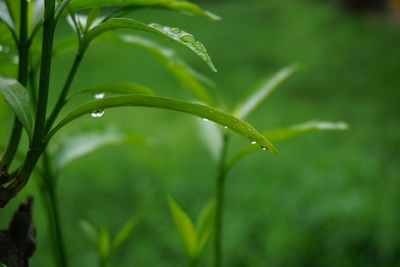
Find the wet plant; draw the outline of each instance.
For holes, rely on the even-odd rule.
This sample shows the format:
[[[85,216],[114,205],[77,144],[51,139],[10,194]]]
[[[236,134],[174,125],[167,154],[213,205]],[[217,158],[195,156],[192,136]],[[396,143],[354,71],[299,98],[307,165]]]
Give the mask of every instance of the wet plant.
[[[198,122],[200,129],[201,136],[209,150],[216,164],[216,172],[214,192],[213,205],[208,204],[203,209],[202,214],[208,214],[204,211],[213,211],[213,215],[209,212],[208,218],[212,218],[213,222],[207,226],[207,233],[213,232],[214,239],[213,242],[214,266],[217,267],[223,266],[223,232],[224,226],[223,219],[223,215],[225,208],[225,191],[228,174],[239,161],[249,154],[259,151],[267,150],[267,147],[259,146],[257,140],[249,139],[248,143],[236,151],[230,152],[229,147],[230,141],[232,137],[228,126],[222,126],[211,122],[203,118],[203,120]],[[299,69],[299,65],[295,64],[284,68],[272,75],[267,75],[258,82],[254,87],[250,89],[248,95],[243,97],[243,100],[235,107],[229,113],[240,119],[245,119],[263,103],[275,89],[279,87],[283,82]],[[313,120],[289,126],[263,130],[262,134],[275,144],[283,142],[307,133],[316,131],[345,130],[349,127],[343,122],[337,122],[317,121]],[[168,197],[169,208],[175,225],[184,245],[189,262],[191,266],[195,266],[205,245],[206,244],[202,244],[201,249],[197,254],[190,252],[190,243],[195,244],[197,234],[189,217],[186,212],[182,210],[171,197]],[[204,92],[197,95],[206,95],[211,103],[215,103],[206,92],[207,92],[206,86],[201,85],[201,81],[197,81],[197,90]],[[209,234],[203,241],[208,242]],[[187,87],[191,87],[191,83],[185,83]]]
[[[143,47],[156,55],[163,64],[168,63],[169,70],[179,79],[187,82],[193,81],[193,73],[184,63],[176,59],[174,53],[170,50],[159,47],[150,41],[134,35],[112,33],[119,29],[126,29],[135,32],[146,32],[175,43],[190,50],[208,65],[212,71],[217,71],[205,46],[191,34],[175,27],[165,26],[155,23],[147,24],[134,19],[126,18],[126,15],[144,9],[164,9],[198,15],[213,20],[219,20],[217,16],[189,2],[174,0],[111,0],[97,1],[65,0],[61,1],[51,0],[0,0],[0,41],[2,53],[5,60],[1,62],[0,92],[14,114],[13,121],[0,163],[1,167],[0,188],[0,208],[4,207],[19,194],[29,181],[34,172],[41,176],[42,194],[45,201],[56,249],[57,266],[67,266],[68,262],[63,247],[60,223],[58,218],[56,169],[50,147],[57,139],[57,133],[70,123],[83,116],[101,117],[107,109],[121,107],[144,107],[166,109],[185,113],[215,122],[230,130],[258,143],[261,148],[277,153],[275,148],[266,137],[241,119],[213,107],[208,96],[195,82],[189,88],[203,104],[157,96],[154,91],[134,83],[112,83],[90,87],[72,94],[70,90],[76,75],[88,49],[101,36],[105,35],[118,42],[124,42]],[[52,62],[61,49],[65,49],[55,37],[56,30],[62,19],[68,20],[76,35],[75,41],[76,54],[61,88],[51,88]],[[85,94],[93,94],[94,99],[80,106],[73,107],[65,116],[61,113],[72,98],[79,98]],[[27,145],[20,144],[23,133],[26,137]],[[49,95],[55,96],[56,102],[49,101]],[[16,154],[23,156],[16,161]]]

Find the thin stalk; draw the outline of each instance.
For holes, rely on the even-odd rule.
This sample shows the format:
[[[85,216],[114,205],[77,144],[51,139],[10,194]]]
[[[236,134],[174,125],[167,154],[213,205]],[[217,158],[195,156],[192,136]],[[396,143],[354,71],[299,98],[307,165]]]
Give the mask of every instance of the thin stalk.
[[[52,169],[50,159],[46,151],[43,155],[43,174],[44,185],[43,192],[45,195],[48,202],[47,209],[48,216],[49,220],[49,224],[52,230],[52,238],[54,243],[53,246],[55,251],[57,266],[62,267],[67,267],[68,265],[66,254],[65,245],[61,227],[59,212],[58,203],[57,191],[56,184],[56,178],[57,178]]]
[[[70,70],[65,83],[64,84],[62,91],[52,112],[46,123],[46,134],[49,132],[59,113],[65,104],[68,93],[73,81],[80,64],[82,60],[84,53],[84,52],[79,49],[76,55],[72,66]]]
[[[23,86],[27,86],[28,72],[28,58],[29,52],[28,29],[28,5],[27,0],[21,0],[20,3],[20,28],[19,39],[17,43],[19,55],[18,74],[18,80]],[[1,161],[7,168],[11,165],[19,145],[21,137],[22,131],[22,126],[20,122],[17,117],[15,117],[11,134],[4,154]]]
[[[45,122],[46,116],[48,97],[49,86],[52,57],[52,52],[55,26],[54,23],[54,18],[55,0],[45,0],[45,6],[43,28],[41,63],[38,100],[37,105],[34,131],[33,138],[23,164],[16,178],[7,188],[0,187],[0,208],[4,207],[8,202],[18,194],[27,183],[31,174],[43,152],[46,145],[44,141]],[[27,0],[23,1],[26,3]]]
[[[35,149],[44,146],[45,129],[49,87],[53,45],[55,25],[54,18],[55,6],[55,2],[50,0],[46,0],[45,3],[45,13],[43,25],[42,51],[41,58],[41,65],[39,83],[39,88],[35,124],[32,145]]]
[[[219,160],[218,171],[216,179],[216,200],[215,223],[215,227],[214,250],[214,266],[218,267],[222,266],[222,252],[223,248],[222,244],[223,224],[224,197],[225,182],[227,173],[226,163],[228,144],[230,137],[228,133],[224,133],[223,138],[223,143],[221,151]]]

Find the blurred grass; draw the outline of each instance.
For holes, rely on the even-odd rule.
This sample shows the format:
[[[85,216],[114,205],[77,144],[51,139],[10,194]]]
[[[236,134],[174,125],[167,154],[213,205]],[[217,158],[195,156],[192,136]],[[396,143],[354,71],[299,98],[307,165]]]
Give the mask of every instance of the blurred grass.
[[[287,0],[258,1],[206,2],[204,6],[223,17],[221,22],[209,22],[197,17],[178,16],[168,12],[144,11],[134,16],[146,22],[156,21],[166,25],[177,26],[192,33],[206,45],[220,72],[212,74],[198,58],[174,45],[191,64],[218,83],[211,93],[231,107],[262,77],[294,62],[300,63],[304,67],[273,94],[265,105],[248,120],[261,130],[275,126],[285,126],[311,119],[347,121],[351,126],[350,131],[314,133],[278,146],[282,154],[278,157],[260,152],[249,157],[233,169],[228,181],[225,241],[226,266],[400,266],[399,202],[400,178],[399,154],[400,150],[398,106],[400,80],[398,74],[400,63],[400,31],[398,26],[389,24],[381,17],[347,13],[323,2]],[[184,266],[185,258],[168,213],[165,196],[169,192],[193,216],[211,196],[216,166],[198,135],[195,119],[178,113],[139,109],[108,110],[102,119],[85,118],[65,129],[64,136],[112,124],[126,131],[141,133],[150,137],[149,147],[108,147],[68,166],[61,173],[59,188],[61,210],[70,261],[74,266],[95,266],[95,255],[87,241],[83,239],[78,225],[79,219],[86,219],[98,225],[108,225],[114,233],[131,215],[146,210],[146,215],[126,245],[112,259],[114,266]],[[74,85],[74,91],[90,85],[120,81],[133,81],[152,88],[162,95],[191,99],[177,83],[146,51],[126,45],[106,43],[90,48]],[[37,198],[35,219],[38,229],[39,249],[33,259],[32,266],[42,266],[51,260],[45,216]],[[53,88],[60,88],[73,57],[72,51],[58,57],[54,65]],[[0,224],[4,227],[9,216],[18,201],[14,201],[2,214]],[[210,266],[212,253],[209,245],[200,266]],[[1,125],[9,125],[9,115],[1,108]],[[33,180],[24,193],[37,193]],[[234,139],[236,147],[246,141],[239,137]],[[3,129],[0,136],[3,144],[7,135]],[[160,41],[164,46],[171,43]]]

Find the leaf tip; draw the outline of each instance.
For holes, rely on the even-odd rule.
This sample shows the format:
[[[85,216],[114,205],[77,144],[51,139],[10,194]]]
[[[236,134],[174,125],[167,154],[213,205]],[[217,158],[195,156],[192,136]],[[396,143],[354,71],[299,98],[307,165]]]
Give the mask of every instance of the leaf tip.
[[[206,10],[205,13],[205,14],[210,20],[214,21],[218,21],[222,19],[219,15],[216,14]]]

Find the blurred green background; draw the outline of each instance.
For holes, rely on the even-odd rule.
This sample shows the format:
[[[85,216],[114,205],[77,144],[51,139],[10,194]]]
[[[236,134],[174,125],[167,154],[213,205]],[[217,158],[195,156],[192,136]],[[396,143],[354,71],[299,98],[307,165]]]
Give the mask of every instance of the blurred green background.
[[[210,22],[198,17],[185,16],[165,11],[145,10],[132,16],[146,22],[158,22],[165,25],[177,26],[193,34],[206,45],[219,71],[213,74],[202,61],[184,49],[161,39],[158,43],[175,48],[195,68],[214,80],[217,85],[210,92],[228,107],[233,107],[260,78],[292,63],[301,63],[302,69],[281,86],[248,120],[260,130],[302,122],[312,119],[349,122],[350,131],[313,133],[279,145],[280,157],[261,151],[251,155],[237,165],[229,175],[227,183],[224,241],[225,266],[400,266],[400,163],[400,124],[398,103],[400,98],[400,25],[389,22],[384,16],[367,13],[353,13],[339,8],[328,1],[270,0],[248,1],[202,1],[195,2],[223,17],[221,22]],[[148,145],[109,146],[70,164],[60,174],[59,192],[61,213],[71,266],[96,266],[95,251],[79,229],[79,221],[85,219],[99,226],[107,226],[113,233],[134,214],[144,213],[144,217],[125,245],[111,258],[112,266],[185,266],[185,258],[179,239],[169,216],[165,197],[169,192],[193,217],[212,196],[217,167],[200,135],[197,118],[173,112],[140,108],[108,110],[100,120],[88,116],[69,126],[56,138],[61,139],[94,129],[114,128],[127,133],[138,133],[148,137]],[[152,56],[144,50],[127,45],[106,42],[91,46],[74,83],[73,90],[108,82],[131,81],[150,87],[161,95],[190,100],[190,96]],[[35,220],[38,232],[38,249],[32,261],[32,266],[50,266],[53,259],[45,215],[34,178],[18,199],[1,212],[0,228],[5,228],[12,212],[27,193],[36,195]],[[55,59],[52,87],[57,91],[64,80],[74,54],[72,50]],[[0,99],[0,125],[7,125],[0,132],[1,143],[5,144],[11,114]],[[200,266],[211,266],[212,248],[209,244],[202,258]],[[59,38],[73,34],[66,24],[58,33]],[[235,137],[233,148],[248,142],[240,137]]]

